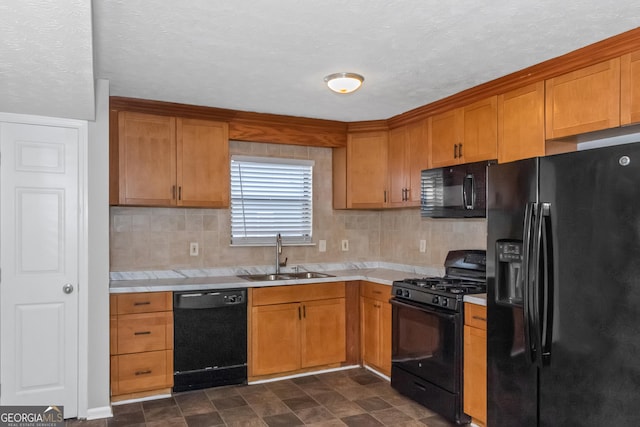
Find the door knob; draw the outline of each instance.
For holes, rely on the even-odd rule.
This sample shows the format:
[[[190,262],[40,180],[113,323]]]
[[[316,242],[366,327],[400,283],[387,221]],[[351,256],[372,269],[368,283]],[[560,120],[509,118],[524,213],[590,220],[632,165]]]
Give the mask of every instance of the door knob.
[[[63,292],[67,294],[71,294],[73,292],[74,288],[72,284],[68,283],[63,286]]]

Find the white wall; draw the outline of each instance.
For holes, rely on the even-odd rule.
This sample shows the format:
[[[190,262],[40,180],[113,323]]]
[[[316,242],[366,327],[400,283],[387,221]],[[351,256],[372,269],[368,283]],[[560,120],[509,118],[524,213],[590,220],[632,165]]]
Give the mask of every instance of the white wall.
[[[88,336],[87,385],[80,384],[80,394],[86,386],[88,410],[86,414],[79,414],[89,419],[107,417],[111,415],[110,403],[109,350],[109,205],[108,201],[109,175],[109,82],[105,80],[96,80],[96,120],[88,122],[89,139],[88,144],[88,210],[87,214],[88,228]]]

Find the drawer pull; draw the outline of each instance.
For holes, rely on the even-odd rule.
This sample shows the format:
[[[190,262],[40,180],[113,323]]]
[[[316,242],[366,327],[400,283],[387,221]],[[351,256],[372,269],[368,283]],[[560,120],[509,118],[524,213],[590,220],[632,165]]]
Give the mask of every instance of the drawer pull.
[[[377,290],[375,290],[371,293],[376,294],[382,294],[382,292]]]
[[[136,371],[135,374],[136,376],[143,375],[151,374],[152,372],[152,370],[147,370],[143,371]]]
[[[141,331],[137,332],[134,332],[134,335],[150,335],[151,333],[151,331]]]
[[[478,320],[487,322],[486,321],[487,319],[486,318],[475,315],[473,316],[472,317],[472,318]]]
[[[141,302],[134,302],[134,306],[150,305],[152,303],[149,301],[145,301]]]

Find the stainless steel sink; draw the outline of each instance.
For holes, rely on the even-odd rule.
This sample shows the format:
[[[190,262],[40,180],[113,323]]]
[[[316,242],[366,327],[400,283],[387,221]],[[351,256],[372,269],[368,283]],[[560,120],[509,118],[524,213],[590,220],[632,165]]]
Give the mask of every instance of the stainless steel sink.
[[[329,274],[316,272],[300,272],[296,273],[287,273],[292,277],[298,279],[306,279],[321,278],[336,277],[334,276]]]
[[[286,280],[305,279],[326,278],[335,276],[329,274],[316,272],[300,272],[296,273],[270,274],[256,274],[238,275],[238,277],[248,280],[253,281],[269,281]]]

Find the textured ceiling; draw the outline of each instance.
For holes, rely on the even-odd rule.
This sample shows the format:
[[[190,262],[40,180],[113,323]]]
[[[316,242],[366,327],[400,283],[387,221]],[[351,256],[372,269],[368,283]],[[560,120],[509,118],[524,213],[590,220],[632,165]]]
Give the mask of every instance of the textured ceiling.
[[[2,0],[0,4],[0,111],[69,118],[94,119],[94,81],[91,4],[85,0],[52,1],[48,0]]]
[[[347,121],[385,119],[493,79],[640,26],[640,3],[636,0],[446,0],[327,0],[320,2],[293,0],[184,1],[148,0],[93,0],[91,12],[88,1],[11,0],[0,3],[0,110],[82,118],[93,113],[93,77],[110,80],[111,95],[142,98],[251,111]],[[364,87],[351,95],[338,95],[329,91],[322,80],[325,75],[343,70],[365,75]]]

